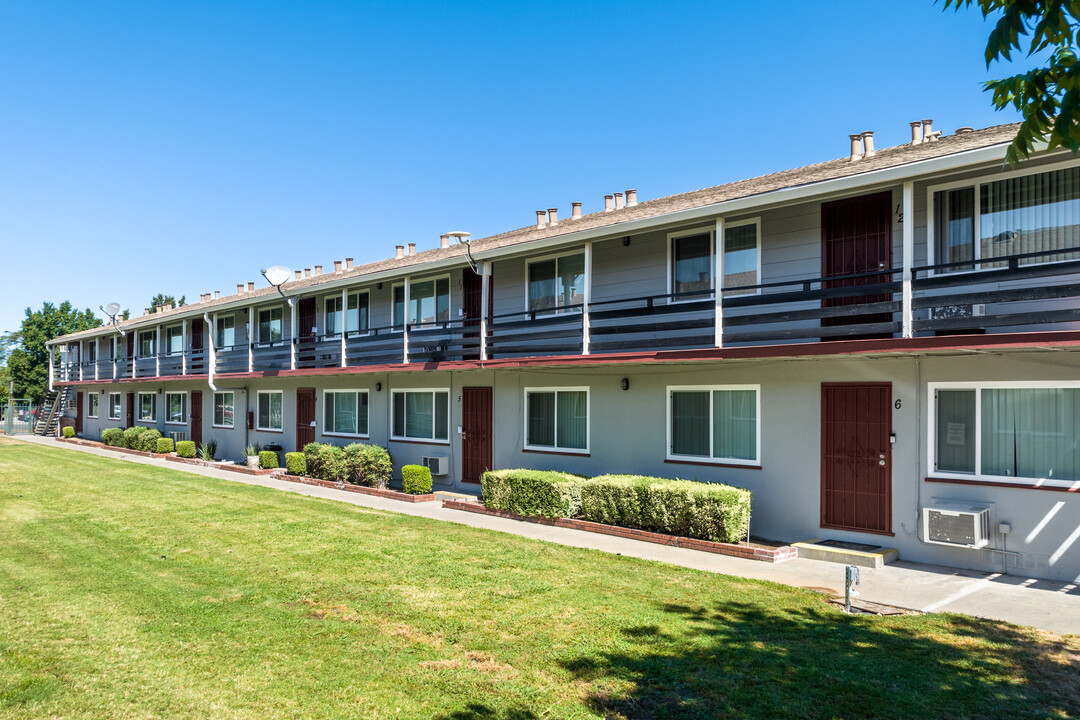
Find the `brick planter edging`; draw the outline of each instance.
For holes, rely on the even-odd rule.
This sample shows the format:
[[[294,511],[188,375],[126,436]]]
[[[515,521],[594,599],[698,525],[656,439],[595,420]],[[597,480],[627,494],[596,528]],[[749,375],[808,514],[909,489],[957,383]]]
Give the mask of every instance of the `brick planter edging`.
[[[340,490],[412,503],[430,502],[438,499],[434,493],[413,495],[394,490],[374,488],[346,483],[341,483],[302,476],[279,474],[279,479],[302,484],[313,485]]]
[[[511,512],[490,509],[478,502],[451,500],[444,499],[442,507],[487,515],[609,535],[659,544],[772,563],[777,563],[795,559],[798,555],[797,549],[791,546],[771,547],[717,542],[700,539],[669,535],[636,529],[610,525],[580,519],[550,518],[519,515]]]

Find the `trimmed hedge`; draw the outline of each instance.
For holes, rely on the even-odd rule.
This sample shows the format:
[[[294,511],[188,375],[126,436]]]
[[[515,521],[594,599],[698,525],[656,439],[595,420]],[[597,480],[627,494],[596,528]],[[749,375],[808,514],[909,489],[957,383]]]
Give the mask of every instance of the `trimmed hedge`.
[[[123,446],[130,449],[138,449],[139,437],[147,428],[137,427],[126,428],[123,432]]]
[[[306,476],[308,471],[304,452],[289,452],[285,454],[286,468],[287,472],[291,475]]]
[[[309,475],[319,479],[335,482],[345,482],[349,477],[349,472],[345,457],[345,453],[341,447],[323,443],[313,442],[305,446],[303,451],[305,458]]]
[[[580,484],[581,514],[585,520],[719,542],[738,542],[746,539],[749,529],[751,492],[728,485],[638,476],[614,476],[608,475],[585,481]]]
[[[260,467],[264,469],[274,469],[280,466],[277,452],[264,450],[258,453]]]
[[[162,434],[157,429],[146,429],[137,437],[138,445],[137,449],[144,452],[153,453],[157,451],[157,441],[162,438]]]
[[[430,493],[432,490],[432,476],[429,468],[419,465],[404,465],[402,469],[403,489],[406,494],[412,494],[417,495]]]
[[[62,428],[62,438],[74,438],[76,434],[74,428],[70,426]]]
[[[186,458],[194,458],[196,454],[195,441],[180,441],[176,443],[176,452],[179,457]]]
[[[156,452],[159,454],[163,454],[172,453],[174,450],[174,442],[172,438],[166,438],[162,437],[157,440],[156,447]]]
[[[344,456],[349,482],[382,489],[386,489],[393,473],[393,463],[390,453],[383,447],[376,445],[353,443],[344,448]]]
[[[121,428],[107,428],[101,432],[101,439],[104,444],[110,446],[124,446],[124,430]]]
[[[580,485],[582,478],[562,472],[518,469],[485,472],[481,479],[483,504],[488,508],[507,511],[522,515],[555,518],[570,518],[578,515],[581,500]]]

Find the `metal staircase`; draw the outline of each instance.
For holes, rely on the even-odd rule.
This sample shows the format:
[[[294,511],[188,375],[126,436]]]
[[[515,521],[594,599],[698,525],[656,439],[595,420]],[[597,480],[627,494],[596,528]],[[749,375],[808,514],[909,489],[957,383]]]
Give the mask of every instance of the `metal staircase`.
[[[42,436],[55,435],[60,420],[70,401],[71,389],[66,387],[56,391],[49,391],[42,400],[37,421],[34,427],[34,433]]]

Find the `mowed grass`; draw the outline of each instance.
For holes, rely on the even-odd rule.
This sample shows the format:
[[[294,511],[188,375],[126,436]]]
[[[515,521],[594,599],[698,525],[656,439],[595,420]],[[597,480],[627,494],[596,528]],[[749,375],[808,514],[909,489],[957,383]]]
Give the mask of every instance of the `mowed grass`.
[[[58,449],[0,440],[0,718],[595,718],[757,718],[1070,717],[1080,712],[1080,645],[1077,640],[955,615],[888,617],[845,616],[815,593],[545,543]]]

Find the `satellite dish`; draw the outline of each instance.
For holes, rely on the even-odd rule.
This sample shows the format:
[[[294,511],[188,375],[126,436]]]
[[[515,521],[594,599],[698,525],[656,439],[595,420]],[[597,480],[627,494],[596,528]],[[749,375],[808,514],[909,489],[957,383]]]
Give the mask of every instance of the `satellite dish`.
[[[471,236],[471,233],[463,231],[454,231],[447,233],[448,236],[455,238],[457,242],[462,243],[468,243]]]
[[[293,272],[287,267],[278,265],[261,271],[264,276],[271,285],[275,286],[279,286],[288,281]]]
[[[112,302],[107,304],[104,308],[104,312],[111,317],[113,317],[119,312],[121,308],[120,303]]]

